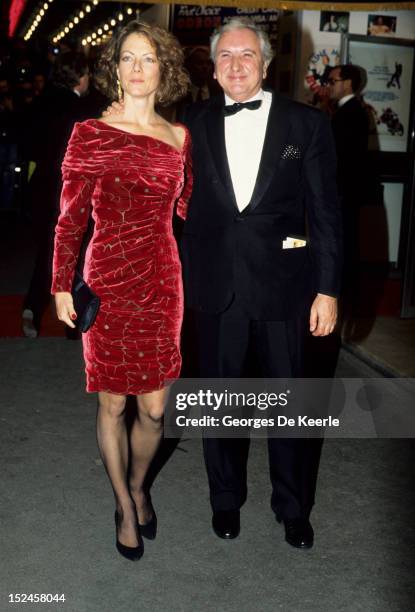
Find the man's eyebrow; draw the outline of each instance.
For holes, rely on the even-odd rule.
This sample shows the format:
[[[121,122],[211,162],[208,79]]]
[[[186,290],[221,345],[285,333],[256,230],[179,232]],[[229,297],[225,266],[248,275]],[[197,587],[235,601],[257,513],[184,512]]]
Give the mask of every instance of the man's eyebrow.
[[[254,54],[256,54],[256,51],[253,49],[249,48],[245,48],[240,51],[242,52],[250,52]],[[218,51],[218,54],[225,52],[232,52],[232,49],[225,48]]]

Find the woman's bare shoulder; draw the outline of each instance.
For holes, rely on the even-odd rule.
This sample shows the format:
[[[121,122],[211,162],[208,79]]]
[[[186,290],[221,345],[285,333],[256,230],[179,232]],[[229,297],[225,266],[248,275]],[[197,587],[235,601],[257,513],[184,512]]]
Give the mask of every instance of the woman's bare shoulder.
[[[112,125],[114,126],[118,124],[122,124],[123,122],[123,116],[122,114],[119,114],[115,115],[110,115],[102,116],[97,119],[100,123],[103,123],[107,125]]]
[[[171,126],[174,131],[174,135],[177,141],[180,146],[179,148],[183,148],[184,145],[186,140],[188,131],[187,130],[186,126],[180,123],[176,123],[171,125]]]

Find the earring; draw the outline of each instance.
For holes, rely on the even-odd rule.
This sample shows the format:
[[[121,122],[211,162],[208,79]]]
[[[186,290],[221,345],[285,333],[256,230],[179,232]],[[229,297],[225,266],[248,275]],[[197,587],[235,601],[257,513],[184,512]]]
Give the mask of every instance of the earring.
[[[123,96],[123,91],[121,85],[120,80],[117,79],[117,91],[118,99],[121,100],[122,100]]]

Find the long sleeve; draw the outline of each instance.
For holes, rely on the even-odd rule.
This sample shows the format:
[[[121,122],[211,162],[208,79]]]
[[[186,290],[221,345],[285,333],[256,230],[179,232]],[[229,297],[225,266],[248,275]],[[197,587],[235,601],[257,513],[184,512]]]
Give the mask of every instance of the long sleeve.
[[[63,185],[60,203],[60,214],[55,232],[55,242],[53,262],[53,272],[51,293],[71,290],[74,273],[84,232],[87,226],[91,207],[91,201],[96,179],[93,168],[93,151],[91,151],[91,144],[85,136],[83,125],[78,123],[74,128],[68,146],[62,166]]]
[[[337,192],[336,179],[336,156],[334,143],[330,125],[328,120],[321,112],[304,162],[305,178],[307,186],[307,215],[309,228],[311,253],[313,265],[315,288],[316,292],[335,296],[340,293],[341,271],[343,255],[341,211]]]
[[[185,147],[184,179],[184,184],[182,192],[178,200],[176,211],[178,216],[185,220],[187,215],[188,204],[192,192],[193,184],[192,159],[191,154],[191,137],[186,127],[186,134],[187,132]]]

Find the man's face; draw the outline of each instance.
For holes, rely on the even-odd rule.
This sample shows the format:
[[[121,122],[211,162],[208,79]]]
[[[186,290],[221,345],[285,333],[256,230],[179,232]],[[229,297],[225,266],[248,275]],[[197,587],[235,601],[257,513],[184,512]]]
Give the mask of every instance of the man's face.
[[[36,74],[33,79],[33,84],[34,90],[38,93],[42,92],[45,86],[45,78],[44,76],[40,74]]]
[[[0,94],[4,94],[9,92],[9,85],[7,80],[0,79]]]
[[[89,73],[86,73],[80,78],[79,83],[78,90],[81,95],[85,95],[87,93],[89,86]]]
[[[333,100],[338,101],[345,96],[353,93],[351,88],[351,84],[350,80],[343,80],[341,77],[341,73],[340,68],[334,68],[329,75],[328,83],[329,97]]]
[[[211,79],[212,71],[212,64],[210,60],[208,51],[203,49],[197,49],[190,55],[186,65],[189,72],[192,83],[197,86],[200,87],[204,86]]]
[[[216,50],[215,65],[215,77],[226,94],[237,102],[243,102],[253,97],[259,90],[266,75],[266,71],[258,38],[254,32],[248,29],[240,29],[224,33],[219,39]]]

